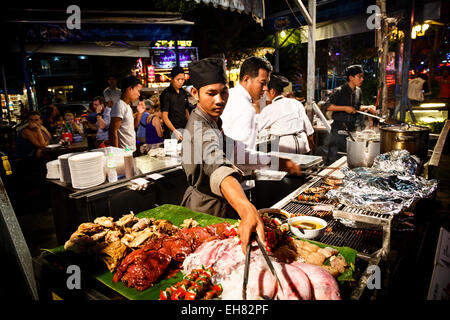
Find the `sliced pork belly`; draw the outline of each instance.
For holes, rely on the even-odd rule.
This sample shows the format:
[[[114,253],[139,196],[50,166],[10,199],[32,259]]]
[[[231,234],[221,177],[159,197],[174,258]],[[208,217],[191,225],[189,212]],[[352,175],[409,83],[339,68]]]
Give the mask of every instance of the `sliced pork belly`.
[[[310,281],[307,275],[299,268],[292,264],[278,263],[272,261],[284,291],[279,289],[277,294],[277,298],[281,300],[311,300],[313,296]]]
[[[312,285],[313,295],[316,300],[341,300],[338,284],[333,276],[331,276],[329,272],[322,268],[314,265],[298,262],[290,264],[301,269],[305,272],[309,279]]]
[[[249,275],[247,287],[247,300],[256,300],[263,299],[263,297],[274,298],[277,291],[277,285],[275,280],[267,266],[260,258],[252,259],[250,268],[249,269]],[[220,276],[222,280],[221,283],[223,287],[223,292],[221,298],[224,300],[242,300],[242,294],[244,270],[244,263],[239,263],[235,269],[230,273],[226,274],[222,273],[221,275],[216,274],[215,277]]]
[[[217,240],[209,241],[204,243],[185,259],[183,263],[183,272],[188,275],[192,270],[200,268],[202,265],[206,267],[214,266],[216,262],[220,260],[222,255],[226,252],[232,247],[235,246],[234,242],[235,241],[231,238],[224,240]]]

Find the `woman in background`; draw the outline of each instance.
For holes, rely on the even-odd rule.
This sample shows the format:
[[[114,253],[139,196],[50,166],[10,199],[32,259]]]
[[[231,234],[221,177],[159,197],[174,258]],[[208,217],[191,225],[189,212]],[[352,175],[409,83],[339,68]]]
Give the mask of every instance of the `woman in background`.
[[[47,147],[50,141],[51,137],[49,132],[42,124],[40,113],[36,111],[33,111],[28,114],[28,125],[18,133],[16,144],[16,157],[21,159],[26,158],[34,158],[32,157],[41,158],[42,156],[42,150]]]
[[[157,147],[161,143],[163,142],[163,129],[161,123],[162,122],[161,115],[161,110],[159,105],[152,105],[150,108],[150,114],[147,119],[146,132],[146,142],[150,149]]]

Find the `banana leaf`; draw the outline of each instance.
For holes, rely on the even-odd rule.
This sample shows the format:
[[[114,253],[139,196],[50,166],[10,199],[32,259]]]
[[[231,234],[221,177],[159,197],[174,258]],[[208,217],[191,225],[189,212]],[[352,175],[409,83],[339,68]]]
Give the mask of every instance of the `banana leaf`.
[[[44,252],[49,253],[55,256],[63,263],[69,265],[73,264],[78,265],[83,272],[87,275],[93,277],[105,285],[126,298],[132,300],[158,300],[160,292],[170,286],[175,284],[183,279],[183,275],[181,271],[167,279],[162,279],[149,288],[143,291],[139,291],[134,288],[129,288],[122,282],[115,283],[112,281],[114,274],[109,271],[101,261],[93,261],[92,256],[85,254],[78,254],[65,250],[63,245],[53,249],[44,249]],[[201,227],[226,221],[233,224],[238,220],[230,219],[224,219],[203,213],[195,212],[183,207],[174,205],[163,205],[137,214],[136,217],[141,218],[145,217],[159,219],[167,219],[175,225],[180,226],[185,219],[191,218],[197,221]],[[356,255],[356,251],[350,248],[344,247],[334,247],[342,254],[349,264],[354,266]],[[321,247],[326,247],[327,245],[317,242],[309,241]],[[350,277],[344,273],[345,277]]]
[[[78,265],[83,272],[88,275],[95,278],[102,283],[130,300],[157,300],[161,291],[183,279],[183,273],[179,272],[169,279],[162,279],[149,288],[143,291],[139,291],[134,288],[129,288],[120,281],[116,283],[112,282],[114,274],[109,271],[101,261],[93,261],[92,256],[81,254],[76,254],[72,252],[64,250],[64,245],[53,249],[44,249],[45,252],[55,255],[63,262],[68,265],[73,264]],[[231,219],[224,219],[203,213],[195,212],[183,207],[174,205],[163,205],[137,214],[136,217],[141,218],[145,217],[159,219],[167,219],[175,225],[180,226],[185,219],[191,218],[197,221],[201,227],[226,221],[232,224],[238,221]]]
[[[357,251],[349,247],[337,247],[318,242],[310,240],[304,240],[316,245],[321,248],[330,247],[339,251],[339,253],[345,259],[349,266],[343,273],[339,275],[336,279],[341,282],[350,281],[354,281],[355,262],[356,260]],[[329,265],[329,259],[327,259],[324,264]]]

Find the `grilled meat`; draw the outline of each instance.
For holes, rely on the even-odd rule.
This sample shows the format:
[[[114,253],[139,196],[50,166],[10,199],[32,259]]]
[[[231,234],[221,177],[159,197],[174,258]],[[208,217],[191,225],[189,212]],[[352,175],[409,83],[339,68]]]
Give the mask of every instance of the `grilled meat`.
[[[164,273],[171,261],[171,257],[169,255],[153,250],[149,250],[145,247],[133,252],[127,256],[125,258],[117,269],[117,271],[113,278],[114,282],[122,281],[129,287],[133,287],[140,291],[147,289],[150,286]]]
[[[204,228],[198,227],[178,230],[178,232],[171,236],[167,235],[156,239],[151,240],[143,247],[126,256],[118,268],[113,280],[114,282],[123,281],[128,287],[134,287],[138,290],[144,290],[150,286],[159,279],[162,274],[172,266],[176,268],[184,261],[187,256],[204,243],[213,239],[225,237],[224,232],[230,224],[225,222],[220,224],[214,225],[209,228]],[[171,228],[171,223],[166,220],[159,223],[158,226],[165,228]]]

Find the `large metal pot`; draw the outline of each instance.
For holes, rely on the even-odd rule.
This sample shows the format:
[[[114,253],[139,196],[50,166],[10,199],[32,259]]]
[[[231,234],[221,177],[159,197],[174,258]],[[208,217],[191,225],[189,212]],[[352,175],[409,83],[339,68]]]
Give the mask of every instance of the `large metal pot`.
[[[371,167],[376,156],[380,154],[380,141],[376,140],[362,140],[356,139],[356,141],[353,141],[349,138],[346,139],[347,145],[347,164],[349,168],[362,167]]]
[[[380,133],[381,145],[380,152],[385,153],[394,150],[406,150],[410,152],[410,154],[418,156],[422,161],[426,160],[428,153],[428,144],[430,128],[425,126],[411,125],[404,124],[400,125],[396,124],[397,125],[388,125],[380,127]]]

